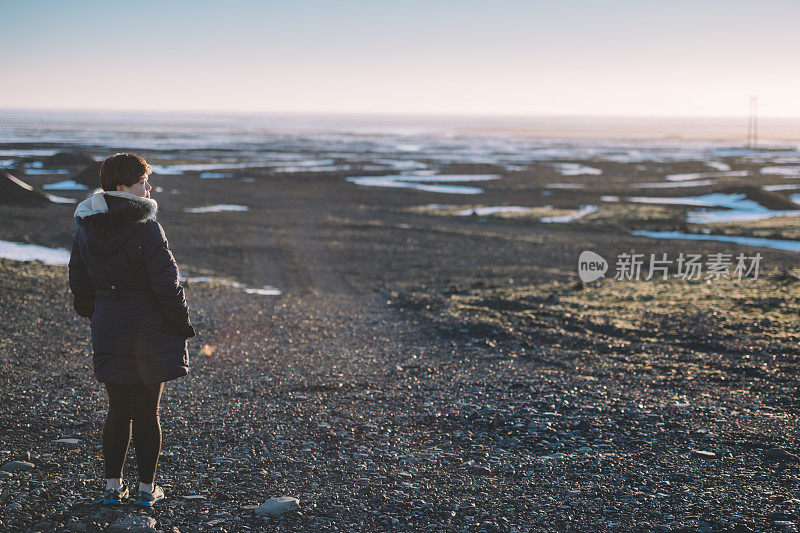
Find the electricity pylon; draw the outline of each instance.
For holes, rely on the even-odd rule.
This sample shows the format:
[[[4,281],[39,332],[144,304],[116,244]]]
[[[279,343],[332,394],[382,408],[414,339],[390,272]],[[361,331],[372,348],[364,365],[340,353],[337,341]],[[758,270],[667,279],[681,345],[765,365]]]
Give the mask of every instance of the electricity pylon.
[[[749,102],[749,113],[747,139],[747,147],[751,149],[757,148],[758,138],[758,124],[757,119],[758,97],[750,97]]]

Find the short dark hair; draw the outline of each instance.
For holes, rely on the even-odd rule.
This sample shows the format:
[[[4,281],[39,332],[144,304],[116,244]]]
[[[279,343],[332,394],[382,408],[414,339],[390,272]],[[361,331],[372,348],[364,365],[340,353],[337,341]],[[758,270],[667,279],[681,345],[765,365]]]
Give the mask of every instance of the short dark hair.
[[[100,178],[100,184],[104,191],[116,191],[118,185],[131,186],[140,180],[152,173],[152,169],[142,157],[129,153],[118,153],[113,156],[106,158],[101,165],[99,174]]]

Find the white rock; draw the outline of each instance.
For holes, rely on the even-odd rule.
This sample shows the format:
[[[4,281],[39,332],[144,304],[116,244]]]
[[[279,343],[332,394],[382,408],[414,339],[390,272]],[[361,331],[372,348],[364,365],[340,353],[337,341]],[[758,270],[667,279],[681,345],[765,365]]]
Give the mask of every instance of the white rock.
[[[127,532],[143,533],[155,531],[155,528],[157,523],[155,519],[149,516],[141,515],[129,515],[119,519],[110,526],[108,531],[113,532]]]
[[[80,440],[82,439],[71,438],[60,438],[62,439],[57,439],[53,441],[56,443],[74,444],[78,444],[83,441]]]
[[[704,450],[692,449],[690,454],[696,457],[707,459],[712,459],[717,457],[716,453]]]
[[[26,470],[36,466],[32,463],[24,461],[11,461],[4,464],[0,469],[7,472],[13,472],[21,470]]]
[[[278,516],[286,512],[300,509],[299,501],[297,498],[282,496],[283,497],[273,498],[268,500],[259,506],[255,508],[256,514],[265,515]]]

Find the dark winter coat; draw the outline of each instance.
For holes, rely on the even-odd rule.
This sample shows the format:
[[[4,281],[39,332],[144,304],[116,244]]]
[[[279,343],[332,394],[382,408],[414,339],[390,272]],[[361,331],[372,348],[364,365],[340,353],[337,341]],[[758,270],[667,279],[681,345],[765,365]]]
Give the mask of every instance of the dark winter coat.
[[[186,339],[194,336],[183,289],[178,282],[178,269],[162,228],[155,219],[157,207],[156,201],[121,192],[104,193],[99,191],[77,206],[75,218],[78,227],[69,264],[69,281],[77,313],[91,319],[94,371],[98,381],[116,383],[153,383],[171,380],[188,374],[188,356]]]

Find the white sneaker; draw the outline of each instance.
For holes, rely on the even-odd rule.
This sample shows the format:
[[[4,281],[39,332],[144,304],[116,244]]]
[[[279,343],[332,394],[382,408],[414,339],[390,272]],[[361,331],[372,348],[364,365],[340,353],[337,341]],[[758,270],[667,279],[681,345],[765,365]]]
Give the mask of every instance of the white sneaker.
[[[164,490],[159,486],[155,484],[153,491],[151,492],[139,490],[136,498],[134,501],[135,504],[148,507],[152,507],[155,503],[165,498]]]

